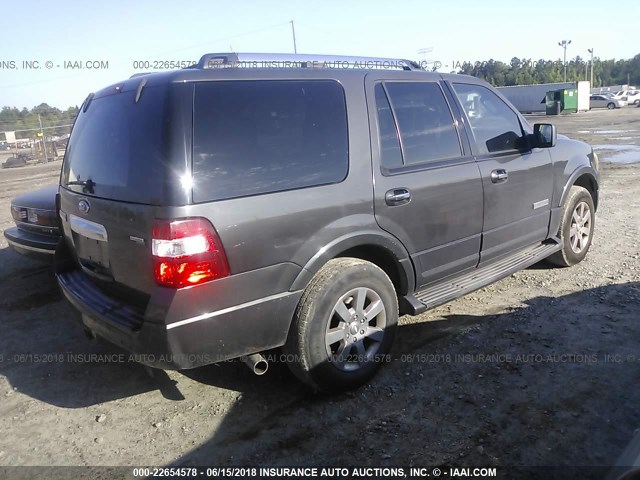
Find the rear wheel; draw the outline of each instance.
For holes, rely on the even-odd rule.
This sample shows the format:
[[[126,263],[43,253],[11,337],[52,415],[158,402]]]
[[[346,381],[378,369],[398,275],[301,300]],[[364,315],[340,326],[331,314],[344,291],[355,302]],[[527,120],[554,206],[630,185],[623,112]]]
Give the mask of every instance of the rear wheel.
[[[338,258],[330,261],[319,271],[306,288],[296,312],[287,343],[284,348],[290,369],[296,376],[316,390],[329,391],[347,390],[358,386],[370,379],[385,360],[392,346],[398,319],[398,307],[394,286],[385,272],[370,262],[353,258]]]
[[[595,212],[593,200],[589,191],[582,187],[572,186],[564,205],[558,236],[561,241],[562,249],[548,258],[551,262],[561,266],[573,266],[584,259],[591,245],[594,230]]]

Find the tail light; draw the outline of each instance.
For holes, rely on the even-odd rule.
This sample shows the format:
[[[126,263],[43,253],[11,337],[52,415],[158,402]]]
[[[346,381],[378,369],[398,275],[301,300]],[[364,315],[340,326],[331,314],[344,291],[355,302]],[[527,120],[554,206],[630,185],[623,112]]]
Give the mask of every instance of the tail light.
[[[226,255],[220,239],[212,224],[205,218],[196,217],[174,220],[155,220],[152,232],[152,251],[154,263],[154,275],[157,283],[163,286],[177,288],[199,284],[215,279],[228,276],[230,273]]]

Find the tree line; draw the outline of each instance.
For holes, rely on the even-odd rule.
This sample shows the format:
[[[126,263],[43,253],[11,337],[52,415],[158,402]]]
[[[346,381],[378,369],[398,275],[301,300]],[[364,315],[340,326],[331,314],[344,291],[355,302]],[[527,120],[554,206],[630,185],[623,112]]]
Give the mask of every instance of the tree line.
[[[492,60],[481,62],[465,62],[455,66],[459,73],[475,76],[483,79],[495,86],[528,85],[546,83],[558,83],[564,81],[564,66],[562,60],[555,61],[542,59],[538,60],[514,57],[508,64],[501,61]],[[640,87],[640,53],[633,58],[625,60],[602,60],[596,57],[593,62],[593,87],[628,84]],[[579,56],[567,61],[567,81],[571,82],[591,79],[591,64],[590,59],[585,59]]]
[[[34,138],[37,132],[40,128],[40,120],[44,129],[45,135],[50,136],[62,135],[70,132],[70,126],[73,122],[79,110],[77,106],[69,108],[63,111],[55,107],[52,107],[45,103],[43,103],[31,109],[24,108],[20,110],[19,108],[4,106],[0,112],[0,140],[5,140],[4,131],[15,131],[15,138],[22,139]]]

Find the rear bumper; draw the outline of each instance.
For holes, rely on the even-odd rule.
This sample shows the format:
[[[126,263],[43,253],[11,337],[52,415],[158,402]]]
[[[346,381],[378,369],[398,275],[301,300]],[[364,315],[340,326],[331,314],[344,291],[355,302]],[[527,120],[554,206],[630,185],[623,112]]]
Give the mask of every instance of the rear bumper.
[[[4,231],[4,235],[10,247],[21,254],[46,261],[52,261],[56,248],[60,239],[60,236],[38,234],[20,229],[17,227],[13,227]]]
[[[167,369],[187,369],[231,359],[281,346],[285,343],[292,316],[302,292],[284,292],[197,316],[166,324],[149,321],[149,312],[155,311],[152,299],[144,312],[112,299],[90,282],[80,269],[56,273],[59,284],[64,294],[80,313],[80,321],[95,334],[131,353],[134,361],[153,367]]]

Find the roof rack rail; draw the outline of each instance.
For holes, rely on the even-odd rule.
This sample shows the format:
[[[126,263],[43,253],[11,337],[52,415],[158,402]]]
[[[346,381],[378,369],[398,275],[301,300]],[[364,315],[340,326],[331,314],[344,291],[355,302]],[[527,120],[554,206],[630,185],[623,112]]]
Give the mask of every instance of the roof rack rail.
[[[365,69],[418,70],[424,69],[415,62],[405,59],[368,57],[304,54],[248,53],[209,53],[202,56],[197,64],[187,68],[207,69],[224,68],[330,68]]]

